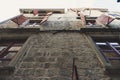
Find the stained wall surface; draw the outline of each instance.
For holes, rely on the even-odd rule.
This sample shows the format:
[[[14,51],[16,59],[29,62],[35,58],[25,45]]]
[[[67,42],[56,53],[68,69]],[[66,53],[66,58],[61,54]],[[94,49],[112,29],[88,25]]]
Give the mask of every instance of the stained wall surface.
[[[109,77],[105,75],[104,74],[104,68],[102,67],[100,62],[96,56],[95,52],[91,47],[88,42],[84,34],[82,34],[78,32],[59,32],[57,33],[48,32],[44,33],[41,33],[34,36],[31,36],[31,39],[29,43],[28,42],[29,48],[26,53],[21,62],[19,62],[18,67],[17,66],[13,74],[9,75],[6,77],[4,76],[0,77],[0,80],[72,80],[72,72],[73,62],[73,58],[75,58],[75,65],[77,66],[77,70],[78,74],[80,80],[109,80]]]

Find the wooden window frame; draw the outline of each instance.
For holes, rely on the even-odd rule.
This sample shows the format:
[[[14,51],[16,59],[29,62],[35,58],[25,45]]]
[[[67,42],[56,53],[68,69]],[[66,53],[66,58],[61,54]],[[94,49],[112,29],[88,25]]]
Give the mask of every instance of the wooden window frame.
[[[6,43],[8,44],[4,43],[0,44],[0,47],[4,47],[4,48],[0,50],[0,61],[2,62],[7,61],[11,61],[13,59],[11,58],[7,58],[6,56],[12,53],[16,53],[13,55],[15,56],[19,50],[11,50],[13,51],[9,50],[12,49],[14,47],[22,47],[22,43],[17,42],[18,43],[20,44],[16,44],[16,42],[13,42],[12,41],[10,42]],[[5,59],[5,57],[6,57],[6,58]]]
[[[120,63],[120,53],[119,55],[120,51],[119,53],[118,50],[116,50],[115,46],[111,44],[115,42],[118,43],[118,47],[120,45],[120,41],[119,36],[112,35],[108,37],[109,36],[101,36],[103,35],[99,36],[101,35],[97,36],[98,35],[94,36],[96,35],[90,37],[90,39],[91,39],[93,43],[92,44],[93,48],[96,50],[98,59],[99,59],[105,68],[105,72],[107,72],[107,74],[119,74],[120,72],[120,65],[115,62],[115,64],[111,63],[112,60],[116,60],[114,61],[119,60]],[[115,53],[113,54],[117,54],[117,57],[114,56],[113,58],[113,56],[110,58],[103,53],[104,52],[100,50],[100,45],[95,44],[97,43],[101,43],[99,42],[106,44],[106,46],[107,46],[112,50],[110,51]]]
[[[25,55],[27,50],[30,46],[29,47],[28,43],[30,40],[30,38],[26,37],[20,37],[22,38],[17,37],[5,38],[0,37],[0,45],[5,46],[6,46],[4,50],[2,48],[1,51],[3,50],[4,54],[6,51],[6,54],[9,53],[9,49],[10,49],[16,46],[21,46],[21,47],[18,51],[14,51],[12,52],[16,52],[16,53],[12,59],[3,59],[3,57],[0,58],[0,59],[5,61],[9,61],[8,64],[4,65],[1,65],[0,68],[0,75],[9,75],[13,73],[16,67],[18,67],[18,66],[20,62],[23,58]],[[20,40],[20,44],[14,44],[19,42]],[[10,41],[10,44],[3,44],[5,43],[9,43]],[[22,47],[21,45],[22,42]],[[13,39],[13,43],[12,41]],[[21,41],[22,40],[24,41]],[[1,42],[2,41],[4,42]],[[9,42],[6,42],[7,41]]]

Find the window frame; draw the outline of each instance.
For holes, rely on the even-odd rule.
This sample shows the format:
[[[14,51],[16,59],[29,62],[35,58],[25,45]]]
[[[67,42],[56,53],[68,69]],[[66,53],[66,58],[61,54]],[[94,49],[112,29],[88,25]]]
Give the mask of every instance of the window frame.
[[[22,43],[18,42],[11,41],[9,42],[3,42],[3,40],[1,40],[0,47],[1,48],[2,46],[2,49],[0,51],[0,59],[1,63],[3,62],[4,64],[5,61],[9,61],[9,62],[13,59],[15,55],[17,55],[17,54],[20,49],[18,50],[13,50],[12,48],[16,49],[14,48],[17,47],[15,48],[20,47],[21,48],[24,43],[23,41]],[[11,58],[10,55],[8,58],[7,56],[12,54],[15,53],[14,56],[13,54]],[[7,39],[8,41],[10,40],[8,39]],[[3,64],[0,65],[1,66]]]
[[[93,38],[100,38],[98,39],[102,38],[109,39],[111,38],[112,40],[116,39],[120,40],[120,39],[119,35],[103,35],[105,36],[101,35],[90,35],[91,36],[88,36],[89,41],[90,39],[90,43],[93,49],[95,50],[96,54],[96,55],[101,63],[102,63],[102,65],[105,69],[105,73],[109,75],[110,74],[119,74],[120,72],[119,73],[120,69],[120,65],[113,65],[109,62],[106,61],[104,57],[101,53],[101,51],[100,51],[98,46],[96,46],[95,41]],[[118,40],[118,42],[119,42],[119,41]],[[119,44],[120,46],[120,43]]]
[[[104,43],[105,43],[104,45],[102,44],[103,42],[95,42],[96,45],[99,48],[100,53],[103,55],[104,58],[105,58],[106,62],[111,63],[111,61],[110,60],[120,60],[120,57],[115,57],[113,56],[113,57],[106,56],[104,53],[106,52],[110,52],[112,54],[112,53],[117,54],[116,56],[118,55],[118,56],[120,56],[120,53],[119,50],[116,49],[115,45],[112,45],[113,42],[107,42],[106,40]],[[108,50],[105,50],[101,48],[101,46],[105,46],[109,48]],[[116,45],[116,46],[120,46],[119,42],[118,45]],[[97,44],[96,43],[99,43],[99,45]],[[100,43],[103,45],[100,45]],[[114,44],[115,44],[115,43]]]
[[[9,64],[5,66],[1,66],[0,69],[1,73],[0,71],[0,75],[4,75],[8,75],[13,73],[15,69],[16,68],[20,65],[19,64],[26,54],[27,49],[31,46],[28,45],[31,38],[28,38],[29,36],[24,37],[26,36],[20,37],[16,37],[18,36],[14,37],[12,35],[11,39],[9,36],[9,38],[5,37],[6,38],[0,37],[0,40],[4,39],[3,40],[15,39],[19,39],[22,40],[20,39],[24,40],[24,41],[20,49],[16,54],[12,60],[8,63]],[[5,74],[3,74],[3,73],[4,73]]]

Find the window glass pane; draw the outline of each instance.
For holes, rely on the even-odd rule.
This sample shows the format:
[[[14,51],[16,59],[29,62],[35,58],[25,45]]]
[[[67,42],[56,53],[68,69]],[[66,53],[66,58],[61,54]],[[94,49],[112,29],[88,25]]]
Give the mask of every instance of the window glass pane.
[[[114,45],[118,45],[120,44],[116,42],[112,42],[109,44]]]
[[[92,39],[94,40],[97,47],[100,52],[100,54],[102,54],[107,63],[111,63],[110,64],[115,66],[116,64],[120,64],[120,54],[119,56],[120,51],[119,38],[114,37],[116,38],[110,37],[112,38],[102,37],[96,37]]]
[[[19,51],[21,47],[17,46],[18,47],[12,47],[8,50],[11,51]]]
[[[106,45],[106,43],[98,42],[95,43],[98,45]]]
[[[0,51],[4,49],[5,48],[7,47],[5,46],[0,46]]]
[[[10,53],[3,57],[7,59],[7,58],[10,59],[8,58],[12,59],[15,55],[17,53],[13,52],[10,52]]]

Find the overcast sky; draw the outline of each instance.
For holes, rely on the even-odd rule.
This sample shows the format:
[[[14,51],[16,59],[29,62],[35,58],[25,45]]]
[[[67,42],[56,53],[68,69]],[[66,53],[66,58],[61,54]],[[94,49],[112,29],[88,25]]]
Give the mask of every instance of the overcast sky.
[[[112,11],[120,11],[120,3],[117,3],[117,0],[0,0],[0,12],[1,10],[0,16],[1,14],[0,18],[0,22],[12,17],[17,16],[15,15],[19,14],[19,9],[22,8],[72,8],[87,7],[93,7],[106,8]]]

